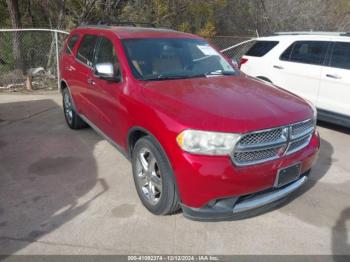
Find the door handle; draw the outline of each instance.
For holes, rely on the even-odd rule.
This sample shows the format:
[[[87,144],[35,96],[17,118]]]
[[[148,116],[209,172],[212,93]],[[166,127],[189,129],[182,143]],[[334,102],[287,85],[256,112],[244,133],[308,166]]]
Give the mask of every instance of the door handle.
[[[276,65],[273,65],[274,68],[279,69],[284,69],[284,67]]]
[[[66,66],[65,68],[66,70],[71,72],[76,70],[75,69],[73,66]]]
[[[342,77],[336,74],[326,74],[326,77],[336,79],[341,79]]]
[[[89,78],[87,81],[88,84],[91,85],[95,85],[95,81],[94,83],[93,79]]]

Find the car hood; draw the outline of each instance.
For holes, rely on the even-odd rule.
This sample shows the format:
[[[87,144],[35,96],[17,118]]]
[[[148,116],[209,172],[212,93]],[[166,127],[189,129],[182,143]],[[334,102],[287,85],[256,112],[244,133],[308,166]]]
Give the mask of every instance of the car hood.
[[[238,76],[221,76],[175,80],[151,81],[143,82],[143,93],[145,97],[152,106],[156,107],[157,111],[167,115],[185,128],[226,132],[239,132],[241,133],[284,125],[304,120],[313,116],[312,108],[301,98],[272,85],[263,83],[259,80],[253,79],[245,75]]]

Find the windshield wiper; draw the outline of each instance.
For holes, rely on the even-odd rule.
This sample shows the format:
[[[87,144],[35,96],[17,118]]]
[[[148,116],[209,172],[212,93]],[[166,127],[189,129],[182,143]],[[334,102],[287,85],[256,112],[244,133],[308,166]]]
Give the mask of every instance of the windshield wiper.
[[[149,81],[153,81],[170,80],[183,79],[196,78],[212,76],[229,75],[233,75],[235,74],[234,70],[233,72],[229,71],[214,71],[210,72],[197,74],[187,75],[161,75],[155,76],[145,77],[141,80]]]
[[[208,72],[204,75],[208,76],[215,75],[226,75],[224,76],[229,75],[233,75],[236,73],[233,71],[210,71],[212,72]]]
[[[141,80],[152,81],[168,80],[185,79],[199,77],[206,77],[206,75],[204,74],[198,74],[194,75],[173,75],[171,76],[161,75],[154,77],[145,77]]]

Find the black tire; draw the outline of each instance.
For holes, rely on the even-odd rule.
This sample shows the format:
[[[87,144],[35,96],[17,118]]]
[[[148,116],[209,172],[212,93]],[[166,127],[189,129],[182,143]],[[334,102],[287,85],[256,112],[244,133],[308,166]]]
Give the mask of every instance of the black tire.
[[[133,149],[132,156],[132,167],[134,180],[136,189],[139,197],[144,206],[152,213],[156,215],[167,215],[171,214],[175,212],[179,209],[179,200],[176,189],[175,182],[175,178],[171,167],[167,157],[165,153],[157,141],[153,137],[149,136],[145,136],[138,140],[135,145]],[[144,191],[147,186],[143,187],[139,184],[140,175],[140,165],[142,166],[140,159],[142,153],[146,152],[149,151],[149,156],[155,157],[155,170],[154,174],[158,174],[161,182],[162,189],[157,203],[151,203],[152,201],[145,195]]]
[[[62,92],[63,98],[63,110],[66,122],[68,126],[72,129],[79,129],[84,128],[88,126],[79,116],[76,112],[73,105],[71,96],[69,91],[68,88],[64,88]]]

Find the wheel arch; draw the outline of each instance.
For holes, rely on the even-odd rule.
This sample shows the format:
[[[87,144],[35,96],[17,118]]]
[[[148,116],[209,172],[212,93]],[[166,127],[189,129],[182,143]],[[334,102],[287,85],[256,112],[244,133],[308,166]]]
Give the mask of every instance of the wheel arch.
[[[255,77],[257,78],[270,83],[273,83],[270,79],[264,76],[259,76]]]
[[[127,151],[128,157],[131,161],[132,159],[132,152],[133,148],[138,140],[142,138],[142,137],[149,136],[153,139],[164,153],[166,157],[166,159],[169,165],[173,172],[173,173],[172,177],[175,185],[175,189],[180,202],[181,202],[181,196],[178,188],[176,176],[174,173],[174,170],[168,156],[167,156],[166,152],[163,147],[159,141],[150,131],[145,128],[139,126],[135,126],[131,128],[130,128],[127,135]]]

